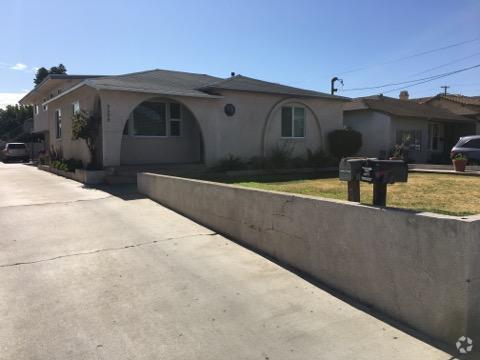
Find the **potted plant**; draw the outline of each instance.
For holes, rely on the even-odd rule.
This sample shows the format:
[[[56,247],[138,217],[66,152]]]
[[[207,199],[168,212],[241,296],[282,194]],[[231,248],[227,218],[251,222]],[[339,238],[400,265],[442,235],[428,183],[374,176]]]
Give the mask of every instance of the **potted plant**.
[[[454,170],[460,172],[464,172],[466,167],[467,162],[467,158],[462,154],[457,154],[452,157],[452,161],[454,168]]]

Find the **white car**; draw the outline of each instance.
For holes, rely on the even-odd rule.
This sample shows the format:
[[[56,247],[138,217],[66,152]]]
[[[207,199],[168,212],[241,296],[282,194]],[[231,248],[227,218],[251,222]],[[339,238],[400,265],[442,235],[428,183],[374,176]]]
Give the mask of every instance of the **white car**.
[[[18,160],[26,162],[28,162],[30,158],[29,153],[25,144],[26,143],[7,143],[4,148],[1,152],[1,158],[3,162],[7,162],[11,160]]]

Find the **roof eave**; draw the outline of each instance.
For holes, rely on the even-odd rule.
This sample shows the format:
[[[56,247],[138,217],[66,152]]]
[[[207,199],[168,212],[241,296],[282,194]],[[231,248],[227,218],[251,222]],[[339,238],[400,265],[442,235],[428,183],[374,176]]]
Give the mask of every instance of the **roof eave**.
[[[298,98],[318,98],[336,100],[348,102],[352,100],[349,98],[335,95],[321,94],[322,93],[316,94],[291,94],[279,92],[269,91],[252,90],[242,89],[235,89],[219,87],[207,86],[197,89],[203,91],[231,91],[236,92],[253,93],[268,94],[277,95],[281,95]]]

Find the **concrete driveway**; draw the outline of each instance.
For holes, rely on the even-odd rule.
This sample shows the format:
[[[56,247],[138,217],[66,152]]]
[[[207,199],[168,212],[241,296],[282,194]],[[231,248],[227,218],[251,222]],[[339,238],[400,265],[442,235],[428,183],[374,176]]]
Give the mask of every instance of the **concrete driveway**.
[[[135,359],[271,359],[374,360],[453,359],[449,355],[351,306],[274,263],[151,201],[119,188],[100,190],[84,188],[81,184],[21,164],[0,164],[0,360],[41,359],[93,359],[112,360]]]

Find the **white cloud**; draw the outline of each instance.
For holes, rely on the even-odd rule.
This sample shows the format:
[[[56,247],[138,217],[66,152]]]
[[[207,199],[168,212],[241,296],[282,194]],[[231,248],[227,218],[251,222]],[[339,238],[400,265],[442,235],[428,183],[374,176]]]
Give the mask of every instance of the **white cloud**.
[[[10,67],[10,69],[15,70],[19,70],[21,71],[27,69],[27,65],[20,63],[16,63],[16,64]]]
[[[4,108],[8,105],[13,105],[17,103],[22,97],[26,95],[26,92],[10,93],[4,93],[0,92],[0,108]]]

